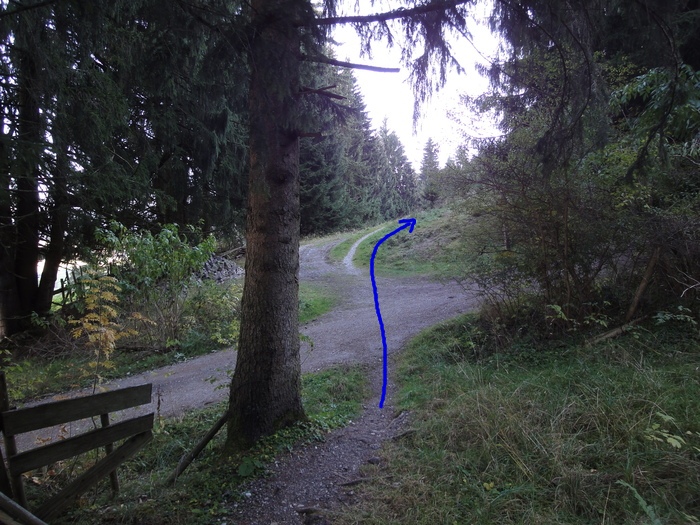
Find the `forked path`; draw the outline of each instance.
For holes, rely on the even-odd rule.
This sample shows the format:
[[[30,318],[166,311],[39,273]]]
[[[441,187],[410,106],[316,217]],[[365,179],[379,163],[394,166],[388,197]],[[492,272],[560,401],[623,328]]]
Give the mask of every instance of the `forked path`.
[[[355,268],[351,262],[330,262],[329,252],[335,243],[305,244],[300,251],[301,259],[300,280],[329,288],[338,301],[333,310],[302,327],[305,338],[301,358],[303,372],[315,371],[341,364],[363,364],[367,367],[373,391],[363,415],[352,424],[329,435],[324,443],[295,450],[284,457],[273,467],[273,476],[255,482],[244,491],[244,504],[230,506],[233,523],[252,524],[323,523],[339,505],[352,501],[352,483],[356,481],[360,465],[378,461],[376,454],[382,443],[400,429],[403,418],[394,418],[393,403],[394,386],[390,383],[384,409],[377,407],[381,391],[382,363],[382,344],[368,271]],[[390,356],[422,329],[474,308],[477,299],[455,282],[443,283],[423,278],[393,278],[377,277],[378,292]],[[157,410],[162,417],[176,417],[225,399],[228,393],[228,373],[235,367],[235,351],[221,351],[149,372],[104,384],[109,390],[151,382],[154,388],[153,405],[142,407],[142,411]]]
[[[323,524],[332,523],[334,515],[355,502],[355,485],[362,481],[361,467],[367,463],[380,463],[379,450],[384,442],[403,431],[408,419],[407,414],[395,414],[393,400],[396,389],[391,381],[388,387],[388,395],[383,409],[378,408],[382,379],[382,342],[375,311],[371,282],[367,271],[359,271],[346,261],[342,264],[329,263],[328,253],[332,245],[302,246],[301,279],[330,287],[337,292],[340,302],[333,311],[304,327],[303,331],[314,343],[312,352],[307,345],[302,355],[303,370],[316,370],[342,363],[362,363],[367,365],[373,392],[362,415],[351,424],[328,435],[323,443],[308,445],[289,452],[272,466],[270,476],[256,480],[243,490],[243,503],[230,505],[231,522],[242,525]],[[379,300],[386,331],[389,355],[401,349],[409,339],[425,328],[474,308],[476,304],[476,298],[454,282],[443,283],[421,278],[399,279],[378,277],[377,282]]]
[[[343,262],[330,262],[329,253],[335,242],[320,244],[308,244],[301,247],[300,280],[326,287],[338,300],[332,311],[303,326],[301,330],[307,341],[302,343],[301,360],[303,372],[316,371],[336,365],[360,363],[376,369],[376,377],[381,379],[382,367],[382,343],[374,306],[372,290],[369,274]],[[162,417],[176,417],[227,398],[229,375],[235,366],[236,352],[225,350],[107,383],[103,387],[109,390],[153,382],[153,405],[142,407],[143,411],[157,410]],[[423,278],[386,278],[379,276],[377,280],[379,298],[385,325],[389,354],[395,352],[422,329],[473,308],[475,304],[474,298],[455,282],[444,283]],[[378,401],[381,391],[375,393]]]

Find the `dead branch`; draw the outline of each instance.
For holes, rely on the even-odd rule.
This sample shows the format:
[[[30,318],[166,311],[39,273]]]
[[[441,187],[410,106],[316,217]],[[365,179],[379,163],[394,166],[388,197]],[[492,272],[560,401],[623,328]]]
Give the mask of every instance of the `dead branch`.
[[[677,269],[689,282],[685,282],[674,276],[673,279],[680,284],[685,287],[684,291],[680,294],[682,298],[687,292],[696,288],[700,287],[700,281],[687,273]]]
[[[342,24],[362,24],[378,22],[384,22],[404,18],[408,18],[414,16],[458,7],[459,5],[472,3],[472,0],[450,0],[441,2],[434,2],[419,6],[409,9],[401,8],[383,13],[379,13],[368,15],[333,17],[325,18],[314,20],[311,24],[318,26]]]
[[[220,254],[221,257],[226,258],[236,258],[240,257],[245,256],[246,252],[246,246],[241,246],[229,250]]]
[[[334,59],[321,55],[316,55],[312,57],[305,54],[302,59],[309,62],[322,63],[348,68],[366,70],[376,72],[395,73],[400,72],[400,68],[390,68],[374,66],[363,64],[358,64]]]
[[[621,335],[630,330],[633,326],[637,324],[647,317],[642,317],[624,324],[616,328],[604,333],[599,335],[592,339],[586,342],[586,346],[593,346],[603,341],[617,337]]]
[[[337,87],[337,85],[333,85],[325,87],[319,88],[302,87],[299,93],[303,95],[312,94],[316,94],[318,95],[341,100],[345,100],[346,97],[333,93],[327,90],[333,89]]]
[[[166,481],[166,485],[174,484],[178,477],[192,462],[215,436],[223,426],[229,418],[229,414],[227,410],[221,417],[200,441],[195,446],[192,451],[182,456],[175,470]]]

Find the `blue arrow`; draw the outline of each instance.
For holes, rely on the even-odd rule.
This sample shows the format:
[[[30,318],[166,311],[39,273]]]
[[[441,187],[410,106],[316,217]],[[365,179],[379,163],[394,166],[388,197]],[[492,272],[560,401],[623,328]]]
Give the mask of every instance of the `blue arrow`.
[[[384,403],[386,396],[386,392],[388,380],[388,356],[386,336],[384,324],[380,308],[374,268],[375,258],[380,245],[388,239],[405,228],[409,228],[409,233],[412,232],[416,224],[416,219],[412,218],[408,219],[402,219],[397,222],[403,225],[386,235],[378,241],[373,250],[370,261],[370,273],[373,290],[375,308],[380,328],[383,348],[383,382],[381,398],[379,404],[379,408],[383,408]]]

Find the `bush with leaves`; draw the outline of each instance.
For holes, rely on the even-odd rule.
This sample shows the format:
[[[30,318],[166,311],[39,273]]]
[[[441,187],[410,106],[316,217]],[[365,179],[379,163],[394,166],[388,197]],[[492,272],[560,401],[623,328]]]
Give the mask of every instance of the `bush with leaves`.
[[[84,339],[87,346],[92,354],[92,358],[87,364],[85,375],[93,377],[93,388],[102,381],[104,372],[114,367],[112,356],[118,340],[138,334],[133,330],[125,328],[118,320],[118,295],[121,289],[116,279],[110,276],[93,273],[83,277],[80,282],[83,292],[83,315],[69,321],[72,326],[71,335],[77,339]]]
[[[191,245],[181,233],[177,225],[167,224],[157,233],[128,231],[120,224],[113,224],[110,230],[100,231],[101,238],[108,248],[110,273],[116,277],[122,289],[122,308],[141,313],[138,329],[142,340],[141,344],[161,349],[179,346],[190,325],[185,318],[185,304],[194,284],[192,275],[201,269],[214,252],[216,245],[214,237],[210,235],[196,245]],[[195,236],[198,232],[191,228],[189,233]]]
[[[231,346],[235,344],[238,336],[239,326],[240,300],[242,289],[241,283],[234,281],[218,284],[209,280],[205,280],[190,288],[190,292],[184,305],[184,315],[189,328],[189,338],[182,344],[191,343],[203,339],[202,344],[209,345],[214,344],[218,346]]]

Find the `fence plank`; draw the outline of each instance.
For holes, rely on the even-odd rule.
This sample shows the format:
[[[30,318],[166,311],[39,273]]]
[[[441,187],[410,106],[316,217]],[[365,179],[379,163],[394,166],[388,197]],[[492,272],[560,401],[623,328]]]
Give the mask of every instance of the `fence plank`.
[[[46,523],[12,500],[4,494],[0,494],[0,509],[5,512],[0,512],[0,523],[6,523],[10,525],[14,524],[25,525],[47,525]]]
[[[8,458],[11,476],[15,476],[52,463],[69,458],[151,429],[153,425],[154,413],[148,415],[114,424],[104,428],[99,428],[65,440],[49,444],[42,447],[24,452]]]
[[[57,514],[78,495],[86,490],[111,472],[141,449],[153,437],[150,430],[132,437],[113,452],[94,465],[91,469],[80,476],[55,496],[43,504],[35,513],[39,517],[47,522]]]
[[[151,402],[152,384],[147,384],[88,396],[48,403],[33,407],[3,412],[1,415],[4,425],[5,436],[10,436],[99,415],[149,403]]]

